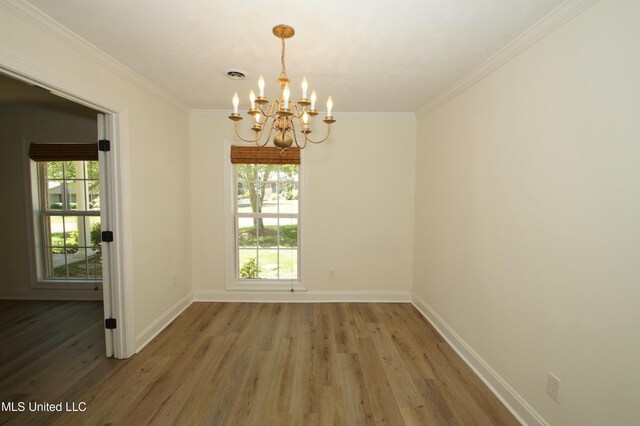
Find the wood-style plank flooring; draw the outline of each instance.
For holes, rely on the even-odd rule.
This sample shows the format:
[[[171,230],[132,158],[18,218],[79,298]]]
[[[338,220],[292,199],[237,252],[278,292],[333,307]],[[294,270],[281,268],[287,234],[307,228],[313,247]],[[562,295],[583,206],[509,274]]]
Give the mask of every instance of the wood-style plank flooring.
[[[462,425],[516,425],[517,421],[411,305],[350,303],[302,304],[194,303],[140,353],[127,360],[105,359],[104,351],[101,304],[90,302],[30,302],[0,301],[0,402],[86,403],[86,411],[59,413],[0,412],[0,424],[179,425]]]

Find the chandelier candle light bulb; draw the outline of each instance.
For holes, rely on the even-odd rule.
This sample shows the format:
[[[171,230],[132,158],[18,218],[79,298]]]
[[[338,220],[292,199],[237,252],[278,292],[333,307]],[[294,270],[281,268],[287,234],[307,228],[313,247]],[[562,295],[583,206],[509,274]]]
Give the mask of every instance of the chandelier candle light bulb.
[[[235,92],[232,99],[233,107],[233,112],[229,117],[230,119],[234,121],[238,121],[242,120],[242,118],[238,112],[239,100],[239,98],[237,92]]]
[[[310,116],[314,116],[318,114],[315,108],[315,104],[317,99],[316,91],[314,89],[311,94],[310,107],[309,111],[308,109],[308,113]]]
[[[301,149],[305,148],[308,143],[318,144],[327,140],[330,134],[331,124],[335,122],[332,116],[333,101],[330,95],[327,102],[327,116],[322,120],[327,126],[326,136],[320,140],[312,140],[307,136],[312,132],[310,126],[312,117],[319,114],[314,108],[317,98],[315,90],[312,91],[310,101],[307,97],[309,85],[305,75],[301,83],[302,95],[300,101],[291,100],[290,80],[287,76],[285,62],[285,40],[292,37],[295,32],[293,28],[285,25],[278,25],[271,30],[275,36],[281,39],[282,50],[281,59],[281,71],[278,80],[280,88],[280,97],[270,102],[264,95],[265,81],[261,74],[258,81],[259,95],[257,99],[253,90],[249,93],[250,107],[247,114],[253,115],[255,120],[251,128],[255,133],[255,137],[251,139],[246,139],[241,136],[238,130],[238,122],[243,119],[238,112],[239,99],[236,91],[233,97],[233,113],[228,117],[235,122],[234,128],[237,136],[245,142],[254,143],[258,146],[264,147],[272,140],[273,145],[281,149],[281,155],[286,155],[286,149],[294,144]],[[266,139],[262,138],[266,129],[267,133]],[[273,139],[271,135],[275,132]]]
[[[238,114],[239,99],[238,94],[239,93],[235,92],[232,99],[233,107],[233,112],[234,114]]]
[[[252,130],[256,132],[257,133],[261,131],[262,129],[262,127],[260,121],[260,114],[254,114],[255,122],[253,126],[252,125]]]
[[[288,83],[285,83],[284,89],[283,92],[283,98],[284,102],[283,107],[285,109],[289,109],[290,91]]]

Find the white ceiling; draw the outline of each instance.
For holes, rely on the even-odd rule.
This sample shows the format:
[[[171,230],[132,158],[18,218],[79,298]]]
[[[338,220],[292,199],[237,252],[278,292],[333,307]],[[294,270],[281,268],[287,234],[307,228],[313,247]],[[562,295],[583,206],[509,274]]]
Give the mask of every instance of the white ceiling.
[[[381,112],[413,112],[445,90],[559,5],[563,0],[326,0],[321,2],[283,0],[279,1],[156,0],[30,0],[33,5],[160,87],[191,108],[214,109],[230,109],[232,92],[238,91],[246,108],[248,93],[251,88],[257,91],[257,77],[262,73],[267,81],[266,96],[272,98],[277,92],[276,80],[280,65],[280,41],[271,34],[272,26],[286,24],[295,27],[296,35],[287,42],[287,70],[292,82],[292,98],[300,97],[299,82],[305,74],[311,87],[316,89],[322,106],[330,93],[334,99],[334,111]],[[244,81],[231,81],[222,72],[229,67],[247,70],[248,78]]]

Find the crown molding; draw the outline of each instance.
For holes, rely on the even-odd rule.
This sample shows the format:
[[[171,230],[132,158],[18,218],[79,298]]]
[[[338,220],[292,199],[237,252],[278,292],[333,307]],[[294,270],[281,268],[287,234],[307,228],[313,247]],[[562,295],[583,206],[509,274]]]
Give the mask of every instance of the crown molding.
[[[196,115],[217,116],[229,116],[230,110],[207,109],[191,109],[190,113],[192,114],[190,115]]]
[[[156,85],[103,51],[91,43],[53,19],[31,4],[22,0],[0,0],[0,6],[12,14],[39,29],[115,74],[168,104],[186,112],[190,111],[183,103]]]
[[[389,119],[393,118],[398,119],[415,120],[417,115],[413,112],[334,112],[333,116],[338,119],[342,117],[371,118],[384,118]],[[190,114],[195,115],[220,116],[228,117],[230,110],[206,109],[192,109]]]
[[[417,116],[428,114],[454,97],[467,89],[536,43],[598,1],[599,0],[566,0],[537,22],[477,67],[468,73],[455,83],[416,111]]]
[[[415,120],[416,116],[415,112],[385,112],[382,111],[378,112],[334,112],[333,116],[337,118],[344,117],[369,118],[384,118],[388,119],[392,118],[399,119]]]

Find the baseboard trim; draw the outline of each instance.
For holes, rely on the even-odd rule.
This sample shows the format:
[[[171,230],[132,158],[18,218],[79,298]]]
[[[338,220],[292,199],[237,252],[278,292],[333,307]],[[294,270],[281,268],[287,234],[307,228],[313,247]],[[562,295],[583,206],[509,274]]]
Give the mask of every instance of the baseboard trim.
[[[488,364],[425,302],[413,293],[412,298],[413,304],[425,318],[438,332],[465,362],[516,418],[522,425],[537,426],[549,426],[548,424],[512,387]]]
[[[162,315],[140,333],[136,337],[135,341],[136,353],[140,351],[179,316],[193,301],[193,295],[190,293],[184,297],[170,308]]]
[[[296,292],[282,291],[265,292],[255,291],[226,291],[205,290],[194,292],[194,301],[199,302],[242,302],[265,303],[319,303],[342,302],[367,302],[390,303],[411,303],[411,294],[408,292],[369,292],[347,291],[342,292],[338,291],[300,291]]]
[[[97,291],[93,290],[58,290],[36,289],[20,289],[2,288],[0,291],[0,299],[11,300],[51,300],[70,301],[74,300],[83,301],[99,301],[103,300],[102,290]]]

